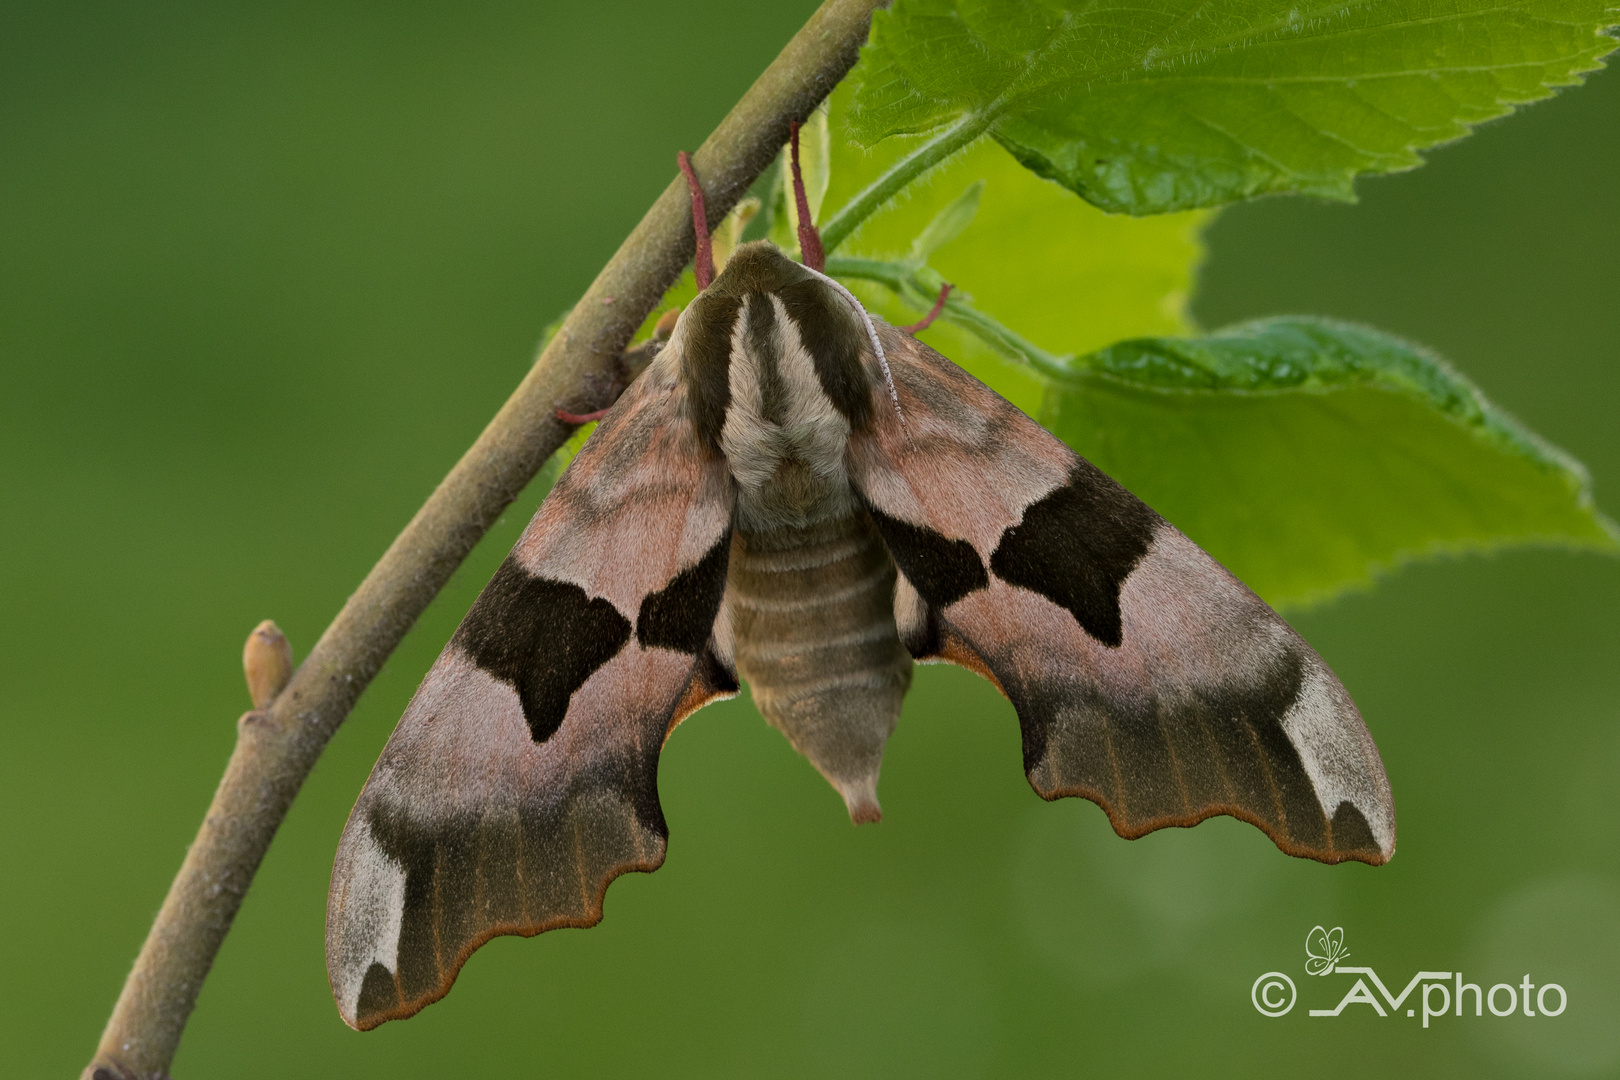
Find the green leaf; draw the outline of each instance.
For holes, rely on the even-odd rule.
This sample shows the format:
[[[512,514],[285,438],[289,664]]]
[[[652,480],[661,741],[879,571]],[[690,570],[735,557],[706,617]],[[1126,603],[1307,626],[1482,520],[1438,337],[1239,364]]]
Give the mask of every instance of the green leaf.
[[[1185,333],[1193,329],[1185,309],[1203,249],[1198,235],[1210,216],[1205,210],[1141,219],[1105,214],[1053,183],[1033,175],[992,141],[982,140],[906,187],[902,198],[885,203],[845,240],[827,269],[838,275],[849,259],[881,260],[909,273],[918,244],[926,246],[966,211],[967,189],[980,183],[977,209],[959,233],[929,254],[930,269],[961,291],[952,294],[952,308],[970,304],[1037,347],[1057,355],[1086,353],[1127,337]],[[1039,410],[1047,384],[1028,364],[1015,360],[971,329],[946,319],[920,334],[921,338],[1033,415]],[[831,99],[832,167],[824,208],[843,207],[906,152],[898,139],[869,151],[860,148],[846,135],[850,90],[841,86]],[[919,320],[934,302],[938,286],[899,292],[858,276],[843,279],[876,314],[899,326]]]
[[[1201,338],[1128,340],[1072,363],[1073,374],[1054,386],[1041,418],[1052,431],[1163,514],[1274,605],[1319,601],[1411,557],[1519,543],[1559,543],[1617,550],[1620,532],[1593,507],[1588,478],[1579,464],[1522,427],[1440,359],[1422,349],[1366,328],[1309,318],[1280,318],[1241,324]]]
[[[1617,45],[1600,31],[1620,21],[1614,0],[1371,0],[1306,7],[1290,0],[899,0],[877,13],[854,80],[853,133],[867,146],[894,135],[930,132],[954,142],[987,131],[1034,171],[1060,182],[1104,209],[1140,214],[1216,205],[1265,193],[1294,192],[1350,200],[1355,175],[1408,169],[1422,163],[1417,151],[1466,135],[1472,126],[1577,82]]]
[[[956,238],[969,226],[977,212],[986,180],[981,178],[972,182],[957,198],[940,210],[915,239],[908,254],[908,260],[923,265],[937,250]]]

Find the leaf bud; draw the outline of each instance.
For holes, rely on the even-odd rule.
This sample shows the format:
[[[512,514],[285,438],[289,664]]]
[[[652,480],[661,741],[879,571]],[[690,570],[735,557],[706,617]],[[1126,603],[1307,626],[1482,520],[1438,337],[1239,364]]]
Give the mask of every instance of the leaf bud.
[[[654,339],[661,341],[667,341],[672,334],[677,320],[681,312],[681,308],[673,308],[663,314],[655,325],[652,335]]]
[[[250,633],[243,651],[244,673],[254,708],[262,709],[271,703],[290,680],[292,672],[292,650],[284,634],[272,620],[264,620]]]

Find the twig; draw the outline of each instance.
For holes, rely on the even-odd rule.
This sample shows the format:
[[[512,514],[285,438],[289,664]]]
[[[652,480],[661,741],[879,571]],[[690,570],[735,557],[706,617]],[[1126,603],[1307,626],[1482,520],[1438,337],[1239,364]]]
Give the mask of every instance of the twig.
[[[556,418],[557,408],[585,414],[612,402],[625,378],[617,365],[626,343],[688,261],[695,247],[686,186],[679,177],[671,183],[598,276],[516,391],[369,573],[278,696],[240,718],[238,740],[217,792],[119,997],[85,1080],[165,1078],[198,993],[269,843],[318,757],[369,681],[471,549],[573,429]],[[692,157],[716,221],[722,219],[788,140],[790,123],[804,119],[853,65],[880,0],[826,0]]]
[[[820,240],[825,252],[829,254],[838,248],[860,224],[921,175],[939,165],[972,143],[987,131],[997,115],[999,101],[984,110],[967,113],[951,124],[939,130],[894,164],[848,201],[820,230]]]

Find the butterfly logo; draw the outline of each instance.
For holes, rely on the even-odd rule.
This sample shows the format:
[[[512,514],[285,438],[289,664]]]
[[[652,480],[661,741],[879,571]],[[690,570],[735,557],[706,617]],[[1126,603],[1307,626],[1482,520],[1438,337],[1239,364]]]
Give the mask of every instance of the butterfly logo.
[[[1342,927],[1335,927],[1329,932],[1319,925],[1311,930],[1307,937],[1306,948],[1308,958],[1305,965],[1307,973],[1314,976],[1325,976],[1333,972],[1336,963],[1349,955],[1343,944],[1344,932]]]

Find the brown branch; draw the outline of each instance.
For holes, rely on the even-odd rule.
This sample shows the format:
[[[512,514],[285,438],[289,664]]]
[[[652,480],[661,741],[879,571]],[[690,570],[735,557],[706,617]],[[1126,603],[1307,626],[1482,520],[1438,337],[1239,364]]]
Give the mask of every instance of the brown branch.
[[[210,808],[128,977],[91,1064],[84,1071],[85,1080],[165,1078],[196,997],[267,848],[307,775],[367,684],[460,563],[573,429],[556,419],[558,408],[584,414],[610,403],[625,381],[619,360],[630,337],[681,271],[695,249],[686,184],[676,177],[609,261],[509,400],[376,564],[278,696],[240,718],[238,741]],[[790,123],[804,119],[853,65],[880,0],[826,0],[692,157],[715,221],[721,220],[787,141]]]

